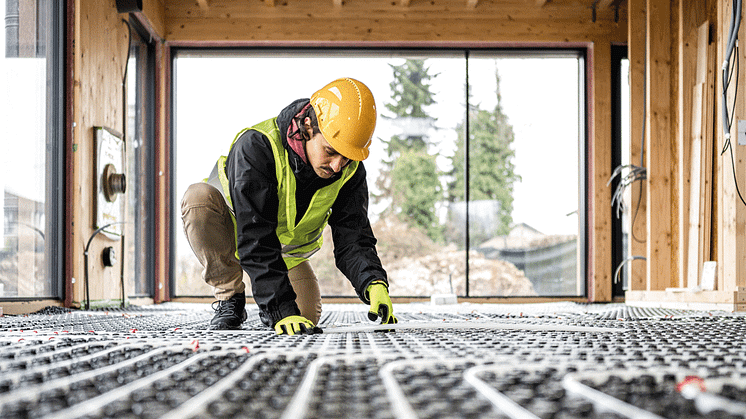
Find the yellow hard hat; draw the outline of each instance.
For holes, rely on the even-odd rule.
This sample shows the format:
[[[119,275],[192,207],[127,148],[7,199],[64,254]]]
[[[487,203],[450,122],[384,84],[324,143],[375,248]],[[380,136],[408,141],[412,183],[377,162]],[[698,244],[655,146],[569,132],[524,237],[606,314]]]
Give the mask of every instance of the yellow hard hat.
[[[310,102],[316,113],[319,125],[319,129],[331,146],[344,157],[357,161],[365,160],[369,154],[369,147],[376,123],[377,115],[374,97],[368,87],[360,81],[350,78],[340,78],[326,85],[311,96]]]

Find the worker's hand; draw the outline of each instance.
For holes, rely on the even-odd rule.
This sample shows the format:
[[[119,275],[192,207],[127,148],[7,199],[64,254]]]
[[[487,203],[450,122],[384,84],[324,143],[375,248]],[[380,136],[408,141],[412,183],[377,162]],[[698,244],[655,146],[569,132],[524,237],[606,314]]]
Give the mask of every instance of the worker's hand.
[[[276,323],[274,327],[275,331],[279,335],[285,334],[289,335],[302,334],[314,334],[324,332],[319,327],[315,327],[312,322],[304,317],[297,315],[292,315],[284,318]]]
[[[367,287],[366,292],[370,301],[370,309],[368,313],[368,318],[372,321],[376,321],[380,315],[381,320],[381,324],[393,324],[399,322],[393,314],[393,309],[387,286],[385,282],[379,280],[373,282]]]

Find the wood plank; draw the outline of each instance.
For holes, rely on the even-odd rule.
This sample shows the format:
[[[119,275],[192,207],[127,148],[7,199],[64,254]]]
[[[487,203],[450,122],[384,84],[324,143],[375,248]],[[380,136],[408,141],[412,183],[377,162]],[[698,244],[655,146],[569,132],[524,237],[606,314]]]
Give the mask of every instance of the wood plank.
[[[484,15],[479,17],[483,19],[509,20],[506,15],[510,15],[510,19],[545,19],[548,23],[552,20],[569,20],[578,24],[591,23],[591,14],[587,5],[576,3],[562,5],[555,2],[535,3],[528,3],[524,1],[510,2],[478,2],[474,0],[413,1],[409,0],[354,0],[344,2],[346,18],[358,19],[362,17],[371,18],[383,18],[405,20],[412,18],[401,6],[406,6],[416,10],[420,15],[416,18],[426,18],[447,19],[452,17],[443,13],[454,13],[458,16],[467,16],[471,15],[464,5],[477,2]],[[329,7],[330,3],[342,3],[342,0],[305,0],[301,2],[290,2],[274,9],[268,7],[260,1],[244,2],[225,0],[210,0],[209,5],[216,15],[226,18],[229,16],[236,19],[255,19],[261,17],[281,17],[289,19],[311,19],[336,16],[339,12]],[[169,20],[201,19],[199,3],[194,2],[184,2],[168,1],[166,10]],[[614,7],[597,11],[597,22],[614,22],[615,14]]]
[[[646,0],[629,0],[628,9],[628,48],[630,88],[630,153],[629,157],[631,164],[641,165],[642,144],[645,133],[643,129],[644,124],[645,90],[645,58],[646,4]],[[644,190],[646,182],[640,181],[632,184],[630,191],[630,211],[627,215],[631,231],[628,249],[629,255],[638,256],[646,256],[647,220],[647,196]],[[646,264],[641,262],[629,263],[629,289],[634,291],[646,289]]]
[[[689,199],[691,193],[690,178],[691,170],[690,166],[692,129],[693,124],[692,115],[693,108],[692,99],[692,93],[697,82],[697,43],[698,35],[697,26],[703,21],[695,16],[695,8],[690,4],[679,2],[678,11],[681,23],[679,27],[679,34],[680,40],[678,50],[679,56],[678,81],[680,100],[680,105],[678,111],[680,123],[676,124],[678,129],[677,135],[678,151],[677,159],[679,195],[679,245],[678,262],[681,287],[686,287],[688,282],[690,211]],[[700,77],[699,82],[704,84],[704,78]]]
[[[476,19],[465,26],[462,19],[419,20],[414,18],[404,21],[373,19],[364,19],[353,21],[343,18],[329,18],[314,32],[312,39],[302,28],[308,24],[308,20],[265,21],[249,20],[217,20],[207,19],[179,24],[179,21],[170,21],[166,38],[173,42],[305,42],[368,41],[391,42],[442,42],[446,41],[475,42],[589,42],[599,38],[609,38],[609,34],[601,25],[579,24],[555,21],[548,24],[544,20],[530,21],[501,21]],[[619,42],[624,41],[623,35],[615,40]]]
[[[612,247],[611,236],[611,193],[610,188],[604,187],[611,174],[611,150],[612,146],[611,131],[611,121],[601,115],[611,115],[611,47],[609,42],[598,42],[593,45],[592,68],[592,78],[593,82],[591,95],[592,107],[590,118],[594,122],[591,132],[591,150],[589,154],[592,164],[592,171],[590,175],[592,195],[588,197],[592,202],[592,218],[593,226],[592,235],[588,244],[591,250],[592,268],[592,283],[590,289],[590,300],[598,302],[606,302],[612,300],[612,268],[611,251]]]
[[[710,260],[712,237],[712,223],[713,169],[714,147],[714,134],[715,96],[715,62],[714,58],[716,45],[709,43],[709,22],[708,27],[702,35],[707,44],[707,60],[705,64],[707,71],[705,89],[703,132],[702,170],[701,187],[700,238],[699,258],[702,263],[698,266],[700,281],[703,263]]]
[[[165,36],[166,29],[164,0],[143,0],[143,11],[135,14],[141,22],[150,33],[158,38],[163,39]]]
[[[614,2],[614,0],[599,0],[597,6],[597,10],[602,10],[610,8],[611,6]]]
[[[464,0],[448,0],[436,2],[409,2],[374,0],[345,2],[343,7],[330,7],[330,0],[310,0],[302,2],[289,2],[281,7],[267,7],[260,2],[235,2],[224,0],[210,0],[210,16],[204,16],[196,3],[170,1],[166,9],[167,41],[213,42],[272,41],[449,41],[540,41],[587,42],[614,34],[613,42],[624,42],[626,38],[624,18],[621,23],[614,23],[614,8],[597,14],[597,23],[591,22],[587,7],[577,3],[559,4],[550,1],[542,7],[525,4],[525,0],[509,2],[478,2],[479,14],[466,7]],[[300,29],[317,23],[317,30],[309,37],[309,33]]]
[[[734,124],[731,131],[731,141],[736,177],[732,165],[730,151],[719,157],[719,186],[718,243],[720,248],[718,252],[718,265],[723,268],[718,273],[718,286],[722,285],[724,291],[734,290],[738,287],[746,286],[746,217],[746,207],[741,201],[736,188],[736,178],[741,195],[746,199],[746,182],[743,175],[746,171],[746,147],[737,145],[736,120],[746,119],[746,100],[739,87],[738,97],[734,99],[736,83],[743,85],[744,79],[742,74],[737,82],[732,82],[728,94],[728,108],[732,113],[735,109]],[[728,25],[730,20],[733,0],[718,2],[719,14],[719,27],[723,28],[719,33],[716,42],[718,47],[717,63],[725,62],[724,48]],[[724,145],[724,138],[720,103],[717,104],[718,115],[715,119],[719,125],[717,129],[719,149]],[[738,36],[740,40],[746,39],[746,29],[742,23]],[[743,66],[743,52],[741,52],[741,63]],[[731,62],[731,69],[735,66]]]
[[[687,270],[688,274],[686,286],[690,288],[697,286],[699,277],[699,268],[702,262],[699,257],[700,235],[701,187],[702,165],[702,140],[704,103],[703,98],[705,91],[705,82],[695,83],[693,94],[692,107],[692,133],[690,145],[690,189],[688,218],[689,222],[688,235]]]
[[[702,221],[702,177],[704,169],[703,164],[704,160],[703,151],[703,136],[706,129],[706,108],[705,95],[709,94],[706,88],[708,55],[709,23],[705,22],[696,30],[696,56],[694,76],[695,82],[695,87],[699,92],[699,100],[692,103],[692,140],[690,144],[690,176],[689,213],[688,217],[689,225],[687,237],[689,242],[687,253],[687,287],[696,287],[699,283],[700,272],[703,261],[701,249],[702,239],[701,235]]]
[[[641,307],[655,307],[677,309],[702,310],[718,310],[733,311],[737,309],[736,296],[735,292],[713,291],[689,292],[675,292],[662,290],[664,291],[631,291],[627,293],[627,297],[625,303],[630,306]]]
[[[73,275],[73,301],[79,303],[85,299],[84,286],[85,269],[83,253],[88,240],[94,231],[95,209],[93,198],[96,194],[94,183],[96,176],[95,157],[96,145],[93,126],[104,126],[120,132],[124,131],[124,111],[122,103],[123,89],[122,80],[128,43],[128,31],[113,3],[82,1],[76,7],[75,46],[73,61],[75,70],[73,92],[74,124],[73,141],[76,146],[73,155],[74,186],[72,198],[75,203],[75,210],[70,240],[74,240]],[[93,240],[89,249],[89,284],[91,300],[120,298],[119,272],[121,260],[112,268],[104,268],[100,256],[106,246],[118,247],[119,243],[98,235]]]
[[[712,178],[712,148],[713,118],[714,75],[709,38],[709,22],[705,22],[697,30],[697,41],[696,88],[699,96],[697,101],[693,101],[692,126],[690,189],[688,249],[687,278],[687,287],[693,287],[698,286],[704,261],[709,260],[710,250]]]
[[[672,211],[672,190],[675,186],[672,157],[676,155],[671,121],[672,117],[671,100],[671,69],[669,64],[671,60],[671,8],[669,0],[647,0],[647,7],[647,55],[647,107],[648,111],[646,124],[647,136],[650,140],[646,155],[647,179],[647,198],[648,206],[656,210],[647,212],[648,229],[647,248],[647,290],[661,290],[678,285],[678,281],[672,273],[678,270],[674,259],[672,238],[674,226],[678,224],[678,215]]]
[[[155,97],[157,111],[155,125],[155,158],[155,200],[156,204],[154,209],[155,227],[155,278],[154,301],[158,303],[169,300],[170,296],[170,280],[172,268],[170,262],[171,238],[171,220],[170,216],[172,208],[171,193],[170,187],[172,178],[170,158],[172,151],[172,145],[170,136],[171,82],[171,57],[170,48],[162,43],[157,43],[155,50],[156,74]]]

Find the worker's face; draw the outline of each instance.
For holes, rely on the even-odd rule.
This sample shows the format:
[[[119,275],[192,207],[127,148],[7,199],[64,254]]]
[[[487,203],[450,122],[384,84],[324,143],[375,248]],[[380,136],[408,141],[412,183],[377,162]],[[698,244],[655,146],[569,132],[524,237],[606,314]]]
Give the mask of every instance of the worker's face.
[[[339,172],[351,161],[338,153],[327,141],[321,133],[314,134],[310,124],[310,118],[306,118],[304,126],[311,140],[306,140],[305,149],[308,161],[318,176],[322,178],[327,179]]]

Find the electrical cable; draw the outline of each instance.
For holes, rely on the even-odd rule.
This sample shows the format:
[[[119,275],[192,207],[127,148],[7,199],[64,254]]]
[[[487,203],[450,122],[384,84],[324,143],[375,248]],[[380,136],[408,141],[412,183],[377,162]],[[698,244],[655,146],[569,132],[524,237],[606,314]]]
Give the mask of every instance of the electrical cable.
[[[627,258],[620,263],[617,267],[615,271],[613,283],[615,284],[618,283],[619,279],[619,274],[621,270],[624,265],[625,264],[631,261],[638,260],[647,260],[646,257],[640,256],[632,256],[628,258]]]
[[[623,199],[626,188],[636,181],[642,181],[647,179],[647,172],[644,166],[646,115],[647,109],[646,105],[646,100],[643,100],[643,108],[641,138],[640,166],[631,165],[621,165],[616,168],[607,183],[608,187],[616,176],[620,176],[620,181],[612,197],[611,205],[616,207],[616,215],[618,219],[625,210],[625,207]],[[635,234],[634,228],[641,204],[643,182],[641,182],[635,212],[633,216],[630,228],[631,235],[634,240],[639,243],[645,243],[645,240],[638,239]],[[643,98],[645,98],[647,91],[646,81],[647,75],[646,61],[647,57],[644,57],[643,66],[645,70],[643,81]],[[623,177],[620,175],[625,168],[630,168],[630,173]]]
[[[735,161],[731,139],[731,132],[735,115],[735,103],[738,93],[738,81],[740,70],[740,65],[738,39],[738,33],[741,21],[742,0],[736,0],[733,5],[728,36],[728,41],[725,52],[725,58],[722,67],[722,112],[724,135],[724,141],[721,156],[727,151],[730,151],[734,182],[737,193],[742,203],[746,206],[746,201],[741,194],[736,174]],[[728,111],[728,91],[733,79],[734,72],[735,75],[734,106],[731,112]],[[732,58],[735,62],[735,72],[731,67],[731,62]],[[732,57],[735,49],[735,58]]]
[[[127,25],[128,31],[128,45],[126,59],[124,63],[124,68],[123,72],[122,85],[123,87],[125,85],[127,77],[128,65],[130,57],[131,52],[132,40],[132,28],[130,24],[125,18],[121,20]]]
[[[95,236],[105,229],[113,225],[120,224],[125,224],[124,220],[110,223],[98,228],[90,237],[85,247],[84,252],[84,284],[86,301],[85,308],[87,311],[90,307],[90,300],[89,283],[88,262],[89,248]]]
[[[86,299],[85,308],[87,311],[90,307],[90,302],[88,263],[89,248],[92,242],[93,238],[105,229],[113,225],[120,224],[126,224],[126,221],[119,221],[110,223],[98,228],[90,237],[84,249],[84,279],[85,295]],[[131,31],[131,26],[127,20],[123,19],[121,20],[128,26],[128,40],[127,57],[125,61],[122,80],[123,92],[123,103],[126,105],[126,96],[125,85],[127,76],[127,72],[131,48],[131,40],[132,36]],[[124,307],[124,281],[123,277],[124,253],[123,251],[120,270],[121,276],[120,278],[122,286],[122,307]],[[124,128],[126,129],[126,116],[123,123]],[[124,238],[124,234],[122,234],[122,241]]]

